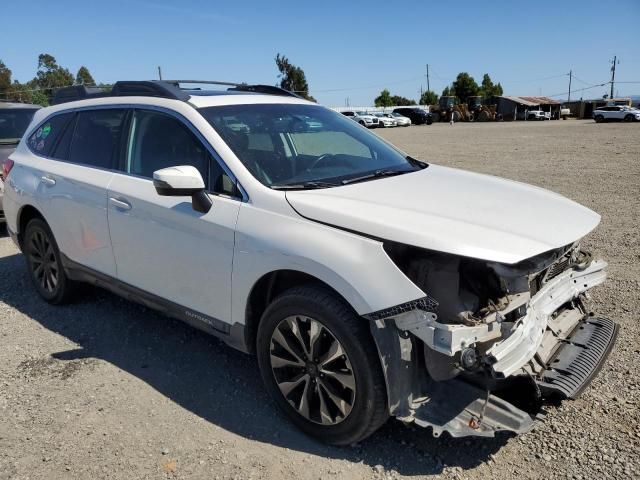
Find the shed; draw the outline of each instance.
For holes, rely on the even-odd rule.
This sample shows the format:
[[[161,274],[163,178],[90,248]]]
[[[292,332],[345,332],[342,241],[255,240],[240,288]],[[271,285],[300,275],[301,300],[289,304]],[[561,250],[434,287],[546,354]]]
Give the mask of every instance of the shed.
[[[496,105],[496,112],[501,115],[504,120],[525,120],[528,111],[540,109],[547,112],[551,112],[551,118],[559,118],[561,102],[552,98],[541,96],[499,96],[493,98],[492,103]]]

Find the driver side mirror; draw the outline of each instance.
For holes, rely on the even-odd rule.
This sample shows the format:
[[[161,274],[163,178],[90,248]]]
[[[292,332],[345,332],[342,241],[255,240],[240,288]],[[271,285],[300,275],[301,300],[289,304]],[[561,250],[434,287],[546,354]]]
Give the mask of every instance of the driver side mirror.
[[[174,166],[158,170],[153,173],[153,183],[158,195],[165,196],[192,196],[192,206],[195,211],[202,213],[208,213],[212,206],[212,202],[205,190],[205,184],[199,171],[193,166],[186,165],[182,166]]]

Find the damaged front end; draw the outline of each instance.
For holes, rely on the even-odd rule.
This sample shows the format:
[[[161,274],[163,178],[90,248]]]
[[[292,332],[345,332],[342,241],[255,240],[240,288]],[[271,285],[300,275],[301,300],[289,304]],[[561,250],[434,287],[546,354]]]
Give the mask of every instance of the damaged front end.
[[[553,397],[576,398],[589,383],[606,358],[616,339],[617,325],[609,320],[597,318],[587,312],[584,301],[587,290],[603,282],[606,277],[604,261],[592,259],[577,243],[541,254],[513,265],[502,264],[429,251],[396,243],[385,243],[385,249],[392,260],[427,296],[418,300],[366,315],[371,321],[371,329],[379,351],[387,383],[390,413],[404,421],[431,427],[436,437],[445,431],[455,437],[471,435],[493,436],[495,432],[503,430],[521,433],[531,429],[544,401]]]

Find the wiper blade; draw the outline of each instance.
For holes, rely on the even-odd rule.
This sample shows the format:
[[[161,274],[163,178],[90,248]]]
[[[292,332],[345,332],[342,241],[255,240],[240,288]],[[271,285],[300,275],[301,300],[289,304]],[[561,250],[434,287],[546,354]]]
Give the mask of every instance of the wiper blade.
[[[340,184],[328,182],[318,181],[310,181],[296,184],[272,185],[271,188],[275,190],[299,190],[312,189],[329,188],[339,186]]]
[[[409,172],[414,170],[395,170],[381,169],[361,176],[342,180],[342,184],[345,185],[358,182],[381,177],[398,175]]]

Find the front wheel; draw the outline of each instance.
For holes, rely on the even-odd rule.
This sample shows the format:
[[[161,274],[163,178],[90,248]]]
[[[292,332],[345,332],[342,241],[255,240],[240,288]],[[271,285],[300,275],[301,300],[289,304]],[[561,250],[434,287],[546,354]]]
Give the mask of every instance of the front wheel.
[[[52,304],[62,304],[70,299],[73,289],[73,283],[68,279],[63,267],[59,250],[52,232],[46,222],[40,219],[36,218],[29,221],[25,230],[23,244],[23,251],[25,255],[29,276],[38,293],[43,299]]]
[[[278,406],[292,422],[309,435],[331,444],[344,445],[362,440],[379,428],[388,418],[385,384],[377,351],[370,334],[367,322],[352,311],[339,297],[324,289],[312,287],[298,287],[287,291],[275,299],[266,310],[259,326],[256,348],[260,370],[267,389]]]
[[[634,116],[630,114],[629,114],[625,116],[624,119],[625,122],[632,122],[634,120]]]
[[[602,123],[604,121],[604,117],[601,115],[597,115],[596,117],[595,115],[595,119],[594,117],[596,123]]]

